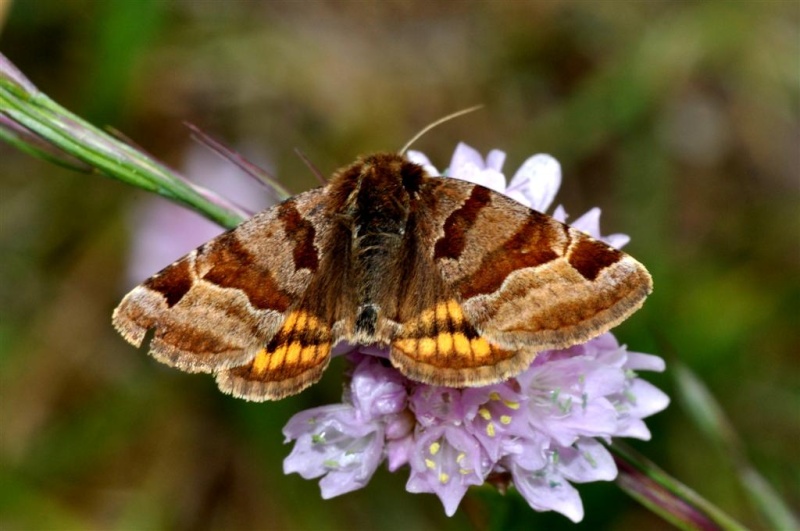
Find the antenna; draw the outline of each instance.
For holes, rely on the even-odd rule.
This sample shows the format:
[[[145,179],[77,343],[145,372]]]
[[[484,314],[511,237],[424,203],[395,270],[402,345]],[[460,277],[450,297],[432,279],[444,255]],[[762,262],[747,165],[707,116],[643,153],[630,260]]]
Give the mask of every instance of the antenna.
[[[445,116],[426,126],[407,142],[399,152],[400,155],[404,155],[411,145],[415,142],[422,136],[432,129],[448,121],[461,116],[477,110],[485,106],[481,104],[464,109]]]
[[[280,185],[277,179],[263,169],[251,162],[242,155],[214,138],[192,123],[184,122],[184,125],[192,131],[192,138],[205,147],[231,162],[260,184],[267,187],[280,201],[291,196],[287,189]]]
[[[319,170],[310,160],[298,147],[294,149],[296,155],[298,155],[301,160],[310,170],[315,176],[318,180],[323,186],[327,184],[327,180],[322,174]]]

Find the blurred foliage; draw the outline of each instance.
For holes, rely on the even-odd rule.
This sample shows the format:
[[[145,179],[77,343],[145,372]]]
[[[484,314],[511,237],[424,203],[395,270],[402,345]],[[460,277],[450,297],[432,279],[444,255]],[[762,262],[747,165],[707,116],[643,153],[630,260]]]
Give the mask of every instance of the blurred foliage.
[[[192,143],[182,121],[190,121],[258,157],[295,193],[316,183],[292,149],[298,146],[325,173],[349,162],[359,153],[400,147],[419,128],[445,114],[481,102],[487,108],[441,127],[414,145],[443,167],[459,139],[484,151],[497,147],[508,151],[507,174],[533,152],[548,151],[562,162],[566,181],[558,198],[574,216],[601,205],[605,232],[627,232],[634,238],[627,249],[651,269],[657,288],[645,308],[616,332],[633,349],[680,360],[704,380],[727,414],[748,458],[795,511],[800,505],[800,377],[797,361],[800,321],[800,4],[794,1],[728,2],[423,2],[199,2],[191,0],[0,1],[0,49],[48,95],[90,121],[115,127],[162,161],[180,168]],[[151,198],[119,183],[58,169],[0,143],[0,525],[4,528],[200,529],[207,528],[358,529],[573,528],[563,516],[533,513],[519,497],[476,488],[453,519],[446,518],[436,497],[406,494],[405,475],[380,471],[365,490],[322,502],[316,483],[282,474],[282,426],[295,411],[339,400],[338,361],[318,386],[280,403],[250,404],[220,394],[210,377],[186,375],[160,365],[126,345],[110,327],[110,311],[131,285],[125,276],[132,207]],[[649,421],[654,441],[634,445],[664,468],[752,528],[766,525],[737,479],[736,467],[678,403]],[[578,527],[589,529],[663,528],[667,525],[610,485],[582,485],[587,517]],[[674,395],[670,372],[647,378]]]

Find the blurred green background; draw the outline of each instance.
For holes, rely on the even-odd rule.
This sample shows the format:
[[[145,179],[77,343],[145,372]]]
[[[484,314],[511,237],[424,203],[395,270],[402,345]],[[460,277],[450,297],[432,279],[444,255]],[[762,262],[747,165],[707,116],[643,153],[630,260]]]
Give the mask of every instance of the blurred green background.
[[[565,179],[558,199],[574,217],[593,206],[603,207],[603,232],[627,232],[633,239],[627,250],[649,267],[656,289],[644,309],[616,331],[632,350],[657,353],[668,360],[668,372],[645,376],[675,398],[672,407],[648,421],[654,440],[635,445],[660,465],[751,528],[767,526],[739,486],[732,460],[694,424],[677,395],[669,363],[680,359],[704,380],[729,416],[747,455],[795,511],[800,505],[800,375],[798,369],[800,279],[800,2],[707,2],[434,2],[419,0],[384,2],[229,2],[205,0],[0,0],[0,50],[52,98],[98,125],[110,125],[171,166],[184,169],[193,144],[182,121],[190,121],[265,163],[295,193],[316,183],[292,149],[299,148],[326,174],[366,151],[399,149],[420,127],[448,113],[481,102],[486,108],[438,128],[414,145],[444,168],[457,142],[507,150],[506,175],[534,152],[550,152],[562,162]],[[111,310],[133,283],[126,273],[137,223],[130,213],[147,201],[165,201],[104,178],[69,172],[0,145],[0,527],[103,529],[457,529],[470,528],[547,529],[574,528],[564,516],[534,513],[518,496],[474,489],[451,520],[445,517],[438,498],[404,492],[407,473],[378,472],[368,488],[333,500],[321,501],[316,483],[282,473],[282,425],[298,410],[340,400],[340,362],[335,362],[320,385],[280,403],[250,404],[220,394],[211,377],[184,374],[159,364],[126,344],[110,326]],[[636,529],[669,527],[608,483],[580,486],[586,508],[585,529]]]

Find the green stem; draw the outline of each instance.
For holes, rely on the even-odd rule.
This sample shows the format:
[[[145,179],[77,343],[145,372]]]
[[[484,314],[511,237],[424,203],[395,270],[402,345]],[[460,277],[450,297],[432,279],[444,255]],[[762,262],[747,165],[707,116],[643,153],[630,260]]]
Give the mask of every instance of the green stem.
[[[720,530],[741,531],[747,529],[723,511],[668,474],[628,445],[615,439],[608,449],[614,454],[619,470],[619,474],[616,481],[620,488],[649,509],[677,527],[686,530]]]
[[[31,90],[12,78],[4,76],[0,68],[0,115],[4,115],[15,124],[14,129],[0,122],[0,137],[17,147],[39,157],[75,168],[74,158],[105,175],[142,189],[156,193],[192,209],[224,227],[230,228],[239,224],[247,216],[240,209],[200,187],[191,184],[186,179],[140,151],[115,138],[71,113],[40,92]],[[32,142],[31,134],[42,140]],[[51,144],[55,149],[47,150],[44,146]],[[22,130],[31,133],[21,134]]]

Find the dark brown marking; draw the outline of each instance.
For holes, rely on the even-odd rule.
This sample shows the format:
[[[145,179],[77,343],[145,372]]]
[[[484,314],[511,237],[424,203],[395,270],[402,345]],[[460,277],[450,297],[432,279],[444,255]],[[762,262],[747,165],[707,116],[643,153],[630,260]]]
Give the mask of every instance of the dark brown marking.
[[[196,355],[203,355],[227,353],[233,351],[240,350],[241,346],[234,345],[225,341],[225,337],[216,336],[213,331],[204,331],[193,328],[178,326],[174,326],[166,329],[159,328],[155,335],[163,342],[183,351],[190,352]]]
[[[325,327],[321,327],[311,328],[306,326],[302,328],[298,328],[296,323],[291,329],[281,328],[271,339],[266,347],[267,351],[272,352],[276,350],[280,344],[288,344],[292,342],[298,342],[304,347],[313,345],[317,345],[330,342],[331,338],[330,330]]]
[[[520,269],[541,265],[556,259],[559,255],[553,249],[556,239],[553,229],[559,226],[544,214],[532,211],[526,223],[508,240],[502,245],[485,256],[477,272],[459,283],[459,290],[464,299],[468,299],[477,295],[491,293],[497,290],[511,273]]]
[[[227,371],[234,376],[244,380],[267,381],[271,381],[267,379],[268,373],[265,375],[254,374],[253,371],[254,366],[252,362],[250,364],[242,366],[232,368]]]
[[[563,231],[564,239],[564,243],[561,254],[566,255],[569,248],[572,242],[571,227],[563,223],[559,223]]]
[[[452,324],[445,329],[441,329],[435,323],[433,328],[425,329],[420,328],[410,330],[399,338],[406,339],[436,338],[437,334],[442,332],[451,334],[460,333],[464,334],[467,339],[470,340],[480,337],[480,335],[476,329],[468,322],[462,321],[460,325]]]
[[[287,366],[288,356],[284,355],[279,366],[262,373],[254,372],[255,360],[246,365],[235,367],[229,370],[230,373],[242,379],[249,380],[267,382],[277,382],[287,380],[298,376],[312,369],[323,362],[329,351],[329,343],[321,343],[314,346],[314,355],[305,363],[299,362]],[[271,341],[266,350],[267,356],[272,356],[279,347],[283,344]],[[285,344],[287,348],[291,345],[291,342]]]
[[[145,282],[143,286],[160,293],[166,298],[167,304],[170,308],[177,304],[191,288],[193,284],[193,280],[189,266],[189,260],[185,258],[169,266]]]
[[[278,207],[278,218],[284,223],[284,230],[287,238],[294,242],[293,254],[294,264],[296,269],[308,269],[312,271],[316,271],[319,264],[319,258],[314,242],[316,232],[312,223],[308,220],[302,217],[297,209],[293,200],[287,200]]]
[[[286,365],[288,357],[288,350],[292,345],[293,342],[290,341],[285,344],[286,349],[283,355],[277,368],[270,370],[269,368],[267,371],[268,375],[270,373],[277,376],[285,376],[287,371],[286,370]],[[269,354],[274,354],[274,350],[267,349]],[[290,370],[297,367],[297,365],[288,367]]]
[[[490,203],[492,193],[489,189],[476,185],[472,190],[470,196],[461,207],[452,212],[444,222],[444,235],[435,243],[434,254],[434,260],[446,258],[458,259],[466,246],[466,234],[473,226],[481,209]]]
[[[587,238],[581,238],[575,245],[572,250],[569,257],[569,263],[585,278],[591,281],[595,280],[601,271],[607,267],[618,262],[623,256],[621,252],[608,246],[601,242]]]
[[[256,267],[252,257],[232,231],[218,238],[202,258],[213,267],[204,275],[203,279],[224,288],[232,288],[241,290],[248,298],[251,304],[258,309],[269,309],[284,312],[292,302],[292,298],[280,289],[270,272]]]

